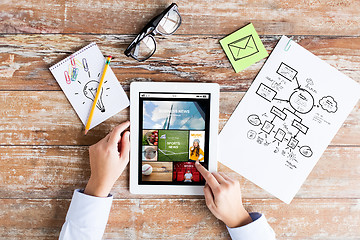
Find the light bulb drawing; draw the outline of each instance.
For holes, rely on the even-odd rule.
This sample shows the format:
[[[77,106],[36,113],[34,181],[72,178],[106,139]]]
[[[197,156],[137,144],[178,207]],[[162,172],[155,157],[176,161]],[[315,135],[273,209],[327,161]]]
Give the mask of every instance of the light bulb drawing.
[[[86,83],[84,87],[83,92],[86,97],[92,101],[94,101],[96,95],[99,82],[94,80],[92,80],[87,83]],[[104,91],[102,87],[99,98],[97,102],[96,106],[101,112],[105,112],[105,108],[102,100],[102,96]]]

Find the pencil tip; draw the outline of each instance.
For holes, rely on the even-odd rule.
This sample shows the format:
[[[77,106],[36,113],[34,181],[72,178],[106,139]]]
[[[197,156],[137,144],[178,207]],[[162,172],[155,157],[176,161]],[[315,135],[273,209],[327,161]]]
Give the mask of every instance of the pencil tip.
[[[88,130],[86,128],[84,134],[86,136],[88,132]]]

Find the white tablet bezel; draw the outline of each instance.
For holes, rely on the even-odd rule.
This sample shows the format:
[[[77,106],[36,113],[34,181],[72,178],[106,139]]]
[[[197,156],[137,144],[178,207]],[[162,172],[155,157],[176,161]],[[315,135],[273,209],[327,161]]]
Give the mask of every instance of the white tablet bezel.
[[[130,192],[133,194],[153,194],[176,195],[203,195],[203,186],[196,185],[192,186],[166,185],[138,185],[138,169],[139,163],[138,158],[139,132],[139,92],[150,92],[154,93],[158,92],[163,93],[210,93],[210,111],[209,134],[209,161],[208,165],[210,173],[217,171],[217,149],[219,109],[219,85],[215,83],[180,83],[148,82],[132,82],[130,86],[130,120],[131,124],[130,129],[130,140],[131,144],[130,159],[130,169],[129,173],[130,179]]]

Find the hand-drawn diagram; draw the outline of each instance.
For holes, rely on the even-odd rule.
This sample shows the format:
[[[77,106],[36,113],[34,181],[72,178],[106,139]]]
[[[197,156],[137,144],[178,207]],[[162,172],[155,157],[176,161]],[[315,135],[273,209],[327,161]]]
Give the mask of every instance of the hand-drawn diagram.
[[[112,70],[110,66],[108,67],[101,90],[99,88],[99,94],[102,93],[99,99],[94,103],[94,97],[98,88],[99,79],[104,67],[106,61],[97,44],[93,42],[52,66],[49,69],[59,84],[61,88],[83,124],[86,124],[93,104],[96,106],[94,116],[90,128],[91,129],[122,110],[130,104],[127,96]]]
[[[313,149],[304,142],[306,138],[299,138],[300,134],[304,136],[309,132],[309,127],[303,121],[303,115],[309,114],[315,107],[329,113],[335,113],[338,109],[337,103],[332,96],[322,96],[317,102],[316,99],[317,92],[314,88],[314,83],[311,78],[307,78],[304,82],[304,88],[300,83],[298,77],[298,71],[282,62],[276,72],[278,76],[277,82],[269,84],[261,83],[255,93],[266,101],[271,103],[272,106],[268,113],[258,114],[250,114],[247,119],[253,128],[247,132],[247,138],[267,147],[269,146],[274,148],[273,152],[287,157],[286,165],[291,169],[297,168],[298,159],[296,154],[300,153],[304,158],[310,158],[313,154]],[[285,98],[280,98],[279,96],[288,96]]]
[[[84,69],[83,70],[87,75],[89,77],[89,81],[84,85],[83,89],[83,93],[86,98],[92,100],[90,101],[94,101],[97,92],[97,88],[99,84],[99,78],[101,73],[98,73],[97,77],[96,79],[92,79],[88,62],[86,58],[82,58],[81,63],[78,59],[74,58],[71,58],[70,63],[68,67],[68,70],[64,72],[65,79],[67,84],[71,84],[73,82],[77,81],[78,84],[82,85],[81,81],[77,80],[80,73],[80,69]],[[104,85],[101,90],[99,99],[96,105],[96,106],[103,114],[105,111],[105,107],[103,101]],[[105,90],[109,90],[111,88],[105,88]],[[76,96],[80,93],[76,92],[75,94]],[[85,104],[84,100],[82,103]],[[103,83],[106,84],[106,81]]]
[[[247,36],[239,39],[232,42],[228,44],[228,47],[231,53],[234,60],[237,61],[244,58],[251,56],[259,52],[258,48],[256,44],[252,35]]]
[[[86,97],[91,100],[94,101],[96,95],[99,82],[94,80],[90,80],[84,87],[83,92]],[[101,112],[105,112],[105,108],[102,99],[103,93],[103,89],[102,87],[98,101],[96,105],[96,106]]]

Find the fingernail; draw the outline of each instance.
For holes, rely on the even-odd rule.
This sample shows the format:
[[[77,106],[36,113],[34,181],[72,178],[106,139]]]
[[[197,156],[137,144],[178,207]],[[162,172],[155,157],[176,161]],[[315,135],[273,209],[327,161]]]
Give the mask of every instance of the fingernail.
[[[196,160],[195,164],[199,165],[199,163],[200,165],[199,160]]]

